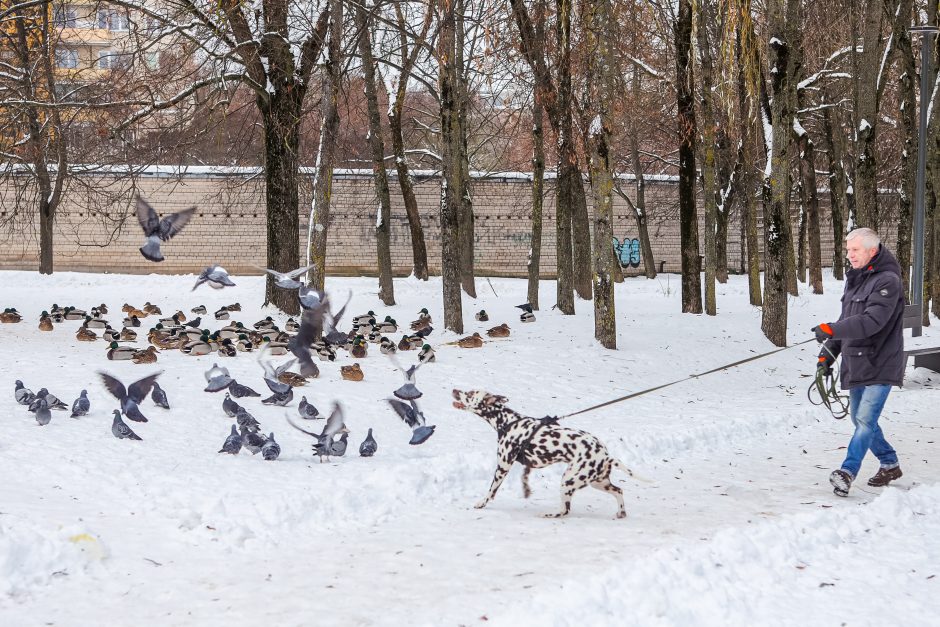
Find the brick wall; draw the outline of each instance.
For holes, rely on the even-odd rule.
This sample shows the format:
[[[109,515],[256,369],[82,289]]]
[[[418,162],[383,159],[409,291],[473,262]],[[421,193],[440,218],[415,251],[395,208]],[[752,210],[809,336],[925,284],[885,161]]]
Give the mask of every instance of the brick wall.
[[[192,222],[173,240],[164,246],[165,262],[157,264],[146,261],[137,250],[142,244],[142,234],[133,213],[133,196],[124,180],[88,176],[70,184],[57,215],[55,230],[55,266],[57,270],[141,273],[191,273],[217,262],[234,274],[258,272],[251,266],[264,264],[266,243],[262,180],[257,177],[206,174],[173,176],[157,173],[138,176],[135,186],[162,214],[195,205],[199,208]],[[478,276],[526,276],[530,244],[530,181],[516,177],[475,178],[472,188],[476,220],[476,267]],[[335,176],[327,259],[329,274],[372,274],[376,273],[374,228],[378,206],[371,177],[366,173],[348,173]],[[16,199],[28,196],[28,180],[0,184],[0,269],[35,269],[38,265],[38,222],[28,205],[15,211]],[[680,271],[677,186],[671,181],[648,181],[646,190],[651,242],[657,266],[663,261],[666,272]],[[417,178],[416,190],[427,246],[430,271],[440,273],[439,180],[432,177]],[[396,179],[392,178],[391,256],[396,275],[411,273],[410,234]],[[541,269],[543,278],[555,276],[554,199],[552,181],[546,183]],[[614,197],[614,229],[617,239],[637,237],[634,215],[620,197]],[[729,227],[728,258],[730,271],[740,268],[740,220],[735,210]],[[824,266],[832,259],[832,232],[828,222],[828,194],[820,193]],[[301,189],[299,238],[302,252],[305,245],[311,189],[305,184]],[[895,229],[886,230],[888,244],[894,246]],[[624,187],[632,196],[632,184],[626,181]],[[641,271],[627,268],[627,275]]]

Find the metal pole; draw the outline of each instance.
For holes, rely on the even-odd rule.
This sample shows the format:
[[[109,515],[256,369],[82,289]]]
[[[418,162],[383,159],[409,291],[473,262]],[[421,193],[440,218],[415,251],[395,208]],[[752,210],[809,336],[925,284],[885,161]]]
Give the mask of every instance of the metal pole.
[[[930,83],[933,36],[939,31],[935,26],[919,26],[910,29],[911,34],[923,34],[921,45],[920,116],[915,195],[915,210],[913,234],[914,246],[914,261],[910,295],[911,305],[917,306],[917,320],[912,328],[912,337],[918,337],[922,335],[924,267],[926,145],[927,138],[928,112],[932,89]]]

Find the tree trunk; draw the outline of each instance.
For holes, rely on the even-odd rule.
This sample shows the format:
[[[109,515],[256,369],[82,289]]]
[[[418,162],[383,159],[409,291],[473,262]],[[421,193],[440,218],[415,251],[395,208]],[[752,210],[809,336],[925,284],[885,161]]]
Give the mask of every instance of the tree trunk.
[[[884,13],[884,0],[866,0],[860,5],[863,21],[863,51],[859,53],[856,71],[856,96],[855,109],[857,126],[855,130],[856,140],[856,159],[855,186],[857,209],[857,227],[867,227],[877,231],[879,227],[879,218],[877,204],[877,185],[876,132],[879,115],[879,75],[881,71],[883,48],[881,35]]]
[[[375,231],[377,250],[377,261],[379,277],[379,299],[387,306],[395,305],[390,246],[390,233],[391,205],[389,187],[384,160],[385,151],[378,102],[376,75],[372,53],[371,28],[366,7],[362,2],[356,5],[356,25],[360,32],[359,48],[363,69],[369,126],[369,142],[372,154],[374,183],[379,205]]]
[[[704,276],[704,304],[705,314],[713,316],[717,314],[716,295],[717,249],[716,235],[717,225],[716,186],[717,164],[717,120],[712,106],[713,76],[711,50],[708,38],[708,27],[709,19],[707,7],[708,0],[700,0],[698,4],[699,10],[699,18],[696,30],[697,34],[701,68],[701,90],[702,96],[700,105],[703,160],[701,168],[703,181],[705,269]]]
[[[472,298],[476,298],[474,267],[475,229],[470,175],[467,130],[470,101],[467,91],[467,83],[463,52],[465,45],[464,16],[466,10],[464,0],[456,0],[455,27],[455,61],[457,69],[457,83],[455,87],[459,107],[456,119],[457,147],[459,151],[460,205],[458,216],[458,235],[460,242],[460,267],[462,289]]]
[[[798,214],[797,256],[797,269],[796,274],[798,282],[802,283],[806,283],[806,212],[804,199],[805,191],[804,193],[802,182],[798,182],[797,185],[800,202]]]
[[[616,86],[613,46],[615,42],[610,0],[595,0],[590,6],[587,27],[588,48],[591,52],[591,87],[587,99],[596,114],[589,127],[591,180],[594,196],[594,239],[593,250],[594,262],[593,285],[595,324],[595,337],[603,347],[616,350],[615,284],[612,278],[613,259],[611,254],[613,202],[613,167],[610,152],[611,125]]]
[[[775,346],[785,346],[787,330],[787,290],[786,263],[788,252],[792,255],[787,203],[790,190],[790,175],[789,152],[795,101],[795,78],[798,74],[797,55],[791,47],[796,43],[800,20],[800,0],[772,0],[768,5],[773,94],[771,109],[772,131],[773,136],[770,175],[764,183],[766,256],[763,306],[762,313],[762,331]]]
[[[739,32],[736,43],[736,57],[738,64],[737,79],[740,127],[739,161],[742,165],[741,175],[742,201],[742,217],[744,236],[742,240],[746,246],[746,261],[742,260],[748,274],[749,298],[750,305],[761,306],[762,300],[760,274],[760,253],[757,232],[757,206],[755,196],[758,185],[757,173],[755,165],[758,161],[756,147],[757,135],[754,130],[759,114],[760,101],[756,93],[752,98],[747,88],[744,65],[744,56],[741,50],[741,36]]]
[[[829,108],[823,108],[823,129],[827,144],[827,151],[829,174],[830,202],[831,223],[833,234],[833,251],[832,266],[834,278],[842,281],[844,277],[844,261],[842,251],[842,244],[845,233],[844,217],[845,179],[840,139],[834,135],[831,116]]]
[[[730,142],[724,126],[719,126],[716,137],[718,152],[718,166],[716,172],[716,184],[718,190],[716,200],[716,280],[723,285],[728,282],[728,230],[729,218],[734,202],[739,182],[741,168],[742,164],[735,152],[730,149]]]
[[[911,302],[910,297],[910,271],[912,260],[913,201],[915,190],[918,123],[915,86],[917,74],[910,36],[906,28],[895,29],[901,68],[901,75],[899,80],[900,120],[902,146],[901,161],[897,247],[896,252],[898,261],[902,269],[902,284],[907,302]],[[907,0],[901,3],[900,15],[910,19],[912,7],[912,0]]]
[[[338,106],[342,74],[341,62],[342,26],[343,21],[342,0],[330,0],[330,18],[328,51],[326,67],[327,80],[324,84],[321,108],[322,116],[322,127],[311,214],[310,260],[315,266],[308,276],[308,285],[316,289],[323,290],[325,285],[325,276],[327,241],[330,219],[332,188],[332,176],[335,158],[335,149],[340,122]],[[296,116],[296,120],[300,115],[299,105]]]
[[[540,258],[541,254],[543,198],[545,163],[543,121],[543,109],[537,91],[534,95],[533,108],[533,151],[532,214],[530,252],[528,262],[528,280],[527,299],[534,311],[539,309]]]
[[[675,31],[676,55],[679,152],[679,181],[678,185],[682,282],[682,313],[702,313],[700,265],[695,197],[696,174],[695,161],[696,126],[694,106],[692,60],[691,55],[693,14],[691,0],[679,0]]]
[[[805,216],[808,252],[809,281],[814,294],[823,294],[819,211],[816,179],[815,172],[815,159],[814,144],[804,129],[802,134],[798,138],[798,148],[800,155],[800,165],[802,200],[805,211]]]
[[[461,174],[458,118],[460,110],[458,84],[458,71],[455,48],[456,40],[455,0],[439,0],[440,29],[438,43],[442,161],[441,222],[441,260],[445,328],[456,333],[463,333],[460,258],[460,245],[458,229],[461,198],[460,182]]]

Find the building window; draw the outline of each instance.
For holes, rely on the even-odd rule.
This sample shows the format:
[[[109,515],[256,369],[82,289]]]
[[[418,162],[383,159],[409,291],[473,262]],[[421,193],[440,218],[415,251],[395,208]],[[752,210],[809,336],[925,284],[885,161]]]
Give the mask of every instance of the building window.
[[[69,6],[59,6],[55,8],[54,19],[55,24],[60,27],[68,27],[73,28],[77,26],[77,13],[75,7]]]
[[[56,63],[59,68],[68,69],[73,69],[77,68],[78,62],[78,57],[77,50],[71,49],[61,49],[56,51]]]
[[[129,28],[129,22],[127,13],[111,9],[99,9],[98,14],[98,28],[101,29],[116,31],[127,31]]]

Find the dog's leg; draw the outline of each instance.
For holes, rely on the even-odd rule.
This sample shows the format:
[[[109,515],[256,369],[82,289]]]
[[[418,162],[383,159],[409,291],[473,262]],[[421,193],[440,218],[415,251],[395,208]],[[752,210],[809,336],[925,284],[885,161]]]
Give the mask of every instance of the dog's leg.
[[[531,470],[529,466],[524,466],[522,476],[523,497],[527,499],[531,496],[531,490],[528,481],[529,474]]]
[[[626,517],[625,507],[622,489],[612,483],[609,478],[592,481],[591,486],[599,490],[610,493],[616,498],[618,505],[618,510],[616,518],[620,519]]]
[[[586,483],[583,472],[583,464],[579,464],[577,469],[573,462],[567,468],[562,478],[562,488],[561,492],[562,508],[560,512],[553,514],[546,514],[545,517],[552,518],[562,517],[568,515],[570,511],[572,495],[579,489],[585,487]]]
[[[507,446],[505,450],[501,446],[497,469],[495,471],[491,486],[487,495],[483,500],[477,503],[474,507],[480,509],[484,507],[494,498],[497,491],[510,470],[512,463],[509,457],[509,449]]]

